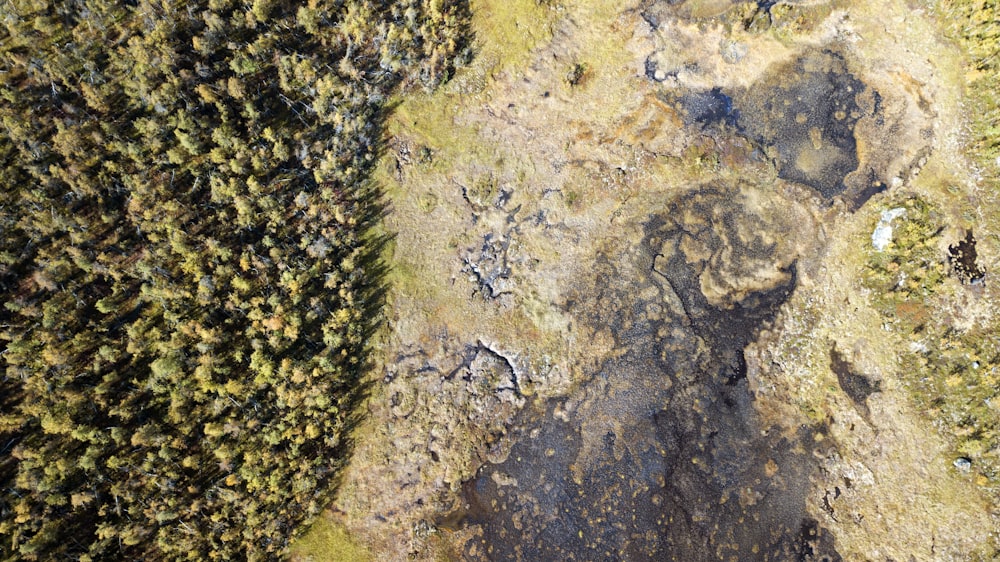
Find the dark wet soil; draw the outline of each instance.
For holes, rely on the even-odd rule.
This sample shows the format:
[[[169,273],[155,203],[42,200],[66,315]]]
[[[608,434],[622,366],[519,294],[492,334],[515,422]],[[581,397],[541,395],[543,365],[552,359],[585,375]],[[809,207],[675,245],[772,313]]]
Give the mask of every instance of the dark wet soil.
[[[840,387],[853,402],[858,411],[865,419],[869,419],[870,413],[867,403],[868,397],[872,394],[881,391],[881,381],[873,380],[858,372],[840,351],[834,347],[830,349],[831,369],[836,376]]]
[[[730,92],[717,87],[706,90],[681,93],[663,92],[664,99],[679,108],[686,124],[723,135],[734,135],[749,139],[773,162],[780,178],[811,187],[828,201],[838,197],[845,199],[850,209],[857,209],[873,196],[887,189],[885,183],[870,171],[851,188],[845,179],[860,168],[855,131],[859,120],[867,117],[875,120],[884,119],[881,96],[852,73],[844,57],[835,51],[815,49],[807,51],[791,61],[771,67],[763,78],[748,89]],[[647,63],[647,74],[656,81],[671,74],[660,74],[651,59]]]
[[[471,560],[513,560],[840,561],[831,537],[808,513],[805,502],[818,455],[826,455],[816,427],[780,428],[766,426],[755,411],[743,351],[776,316],[796,286],[796,256],[781,255],[779,237],[788,235],[741,197],[753,187],[711,184],[697,188],[647,215],[639,247],[609,249],[594,265],[595,283],[572,313],[598,331],[609,331],[616,345],[611,357],[573,396],[525,408],[514,425],[514,446],[505,462],[485,466],[464,487],[465,508],[449,519],[482,530],[467,546],[464,557]],[[859,167],[854,128],[860,118],[877,117],[879,97],[851,73],[843,57],[829,50],[813,50],[771,71],[755,86],[743,92],[690,92],[677,97],[688,127],[748,138],[773,161],[780,178],[811,187],[827,201],[845,195],[845,178]],[[832,366],[845,390],[867,414],[866,397],[879,389],[832,350]],[[971,253],[967,245],[953,252],[961,268]],[[854,193],[854,209],[874,193]],[[655,26],[661,13],[644,14]]]
[[[758,422],[747,383],[743,350],[789,296],[795,285],[795,266],[767,254],[775,247],[765,236],[750,234],[759,218],[745,211],[730,188],[709,187],[696,191],[648,219],[641,248],[625,256],[610,254],[598,265],[599,302],[619,304],[590,318],[610,329],[620,354],[610,361],[578,393],[583,399],[553,401],[522,413],[514,447],[505,463],[485,466],[465,487],[466,523],[482,527],[482,536],[468,545],[466,558],[477,560],[840,560],[827,534],[806,514],[805,499],[814,465],[812,429],[804,428],[783,436]],[[767,281],[750,283],[755,289],[710,302],[702,290],[704,280],[721,271]]]
[[[976,248],[976,240],[972,230],[967,230],[965,238],[959,241],[953,245],[949,246],[949,262],[953,272],[963,283],[972,284],[978,284],[983,282],[985,278],[986,272],[984,268],[977,264],[977,260],[978,254]]]
[[[718,124],[724,124],[735,127],[739,121],[740,113],[734,108],[732,98],[723,92],[721,88],[716,87],[704,92],[696,92],[686,95],[682,101],[681,106],[684,110],[688,123],[697,123],[703,126]]]
[[[859,166],[854,128],[863,113],[857,98],[867,87],[850,72],[842,56],[829,50],[808,52],[787,65],[772,70],[766,79],[740,96],[741,117],[738,124],[750,137],[771,149],[782,178],[811,186],[828,199],[844,191],[844,178]],[[880,111],[877,102],[872,111]]]

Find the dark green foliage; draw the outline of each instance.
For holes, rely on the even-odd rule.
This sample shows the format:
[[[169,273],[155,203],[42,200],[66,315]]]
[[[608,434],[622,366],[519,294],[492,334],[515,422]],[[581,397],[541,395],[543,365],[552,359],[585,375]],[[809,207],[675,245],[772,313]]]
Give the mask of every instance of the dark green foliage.
[[[0,559],[266,559],[281,555],[296,527],[322,509],[345,457],[368,336],[379,305],[379,240],[367,232],[381,212],[376,191],[364,179],[375,160],[386,99],[399,84],[431,87],[444,78],[464,32],[465,7],[459,0],[240,1],[135,2],[22,0],[0,5],[0,235],[0,362]]]

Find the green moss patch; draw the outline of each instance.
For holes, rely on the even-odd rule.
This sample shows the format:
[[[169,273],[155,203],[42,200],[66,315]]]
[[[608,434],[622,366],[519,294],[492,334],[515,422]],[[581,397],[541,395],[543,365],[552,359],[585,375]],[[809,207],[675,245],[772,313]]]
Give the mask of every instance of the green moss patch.
[[[291,550],[291,559],[296,562],[346,561],[355,562],[366,562],[373,559],[371,553],[363,546],[354,541],[347,530],[340,524],[328,517],[320,517],[305,534],[296,541]]]
[[[948,35],[954,39],[966,54],[967,60],[966,69],[968,114],[971,124],[971,137],[969,145],[969,153],[987,176],[995,181],[1000,173],[1000,98],[995,93],[1000,90],[1000,4],[994,0],[941,0],[934,5],[940,22],[944,25]]]
[[[995,331],[960,333],[945,329],[943,333],[935,332],[932,337],[925,337],[913,345],[914,352],[903,357],[901,367],[906,376],[906,383],[919,407],[933,417],[935,424],[953,445],[957,468],[965,466],[963,460],[971,463],[971,467],[980,477],[978,482],[996,488],[1000,485],[1000,347],[995,339]]]
[[[924,200],[913,197],[895,202],[889,202],[878,226],[888,224],[892,229],[891,241],[880,251],[870,245],[862,278],[875,306],[902,337],[910,342],[909,349],[900,355],[900,374],[918,408],[931,416],[935,425],[952,445],[957,470],[975,472],[979,485],[1000,486],[1000,346],[995,340],[996,327],[961,331],[952,326],[947,316],[940,314],[934,297],[945,292],[945,279],[949,272],[947,253],[942,251],[943,216]],[[896,215],[890,222],[884,219]]]

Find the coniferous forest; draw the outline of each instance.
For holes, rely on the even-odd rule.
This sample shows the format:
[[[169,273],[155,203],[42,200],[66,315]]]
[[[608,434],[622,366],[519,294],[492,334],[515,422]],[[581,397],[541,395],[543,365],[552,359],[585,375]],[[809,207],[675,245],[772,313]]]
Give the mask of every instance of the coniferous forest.
[[[365,180],[379,149],[382,117],[397,90],[433,87],[447,77],[465,42],[467,6],[459,0],[140,0],[13,0],[0,5],[0,410],[0,560],[271,559],[282,555],[295,531],[326,505],[349,449],[348,434],[362,390],[367,338],[375,327],[381,291],[378,260],[382,239],[370,230],[382,213],[377,187]]]

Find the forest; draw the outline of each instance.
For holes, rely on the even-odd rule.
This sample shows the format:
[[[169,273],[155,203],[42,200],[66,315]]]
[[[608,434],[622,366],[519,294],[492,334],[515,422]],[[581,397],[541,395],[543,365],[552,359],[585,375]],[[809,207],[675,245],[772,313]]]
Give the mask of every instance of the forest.
[[[384,210],[378,188],[367,178],[382,145],[381,123],[397,92],[433,88],[449,76],[458,57],[466,56],[468,7],[464,0],[13,0],[0,5],[0,530],[0,560],[264,560],[282,557],[291,538],[328,503],[351,447],[348,437],[363,390],[370,335],[377,329],[382,292],[380,252],[385,239],[373,230]]]

